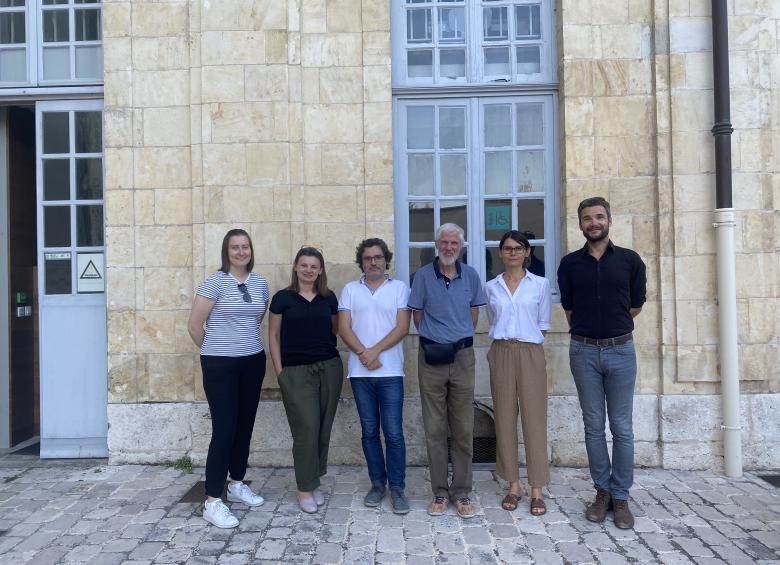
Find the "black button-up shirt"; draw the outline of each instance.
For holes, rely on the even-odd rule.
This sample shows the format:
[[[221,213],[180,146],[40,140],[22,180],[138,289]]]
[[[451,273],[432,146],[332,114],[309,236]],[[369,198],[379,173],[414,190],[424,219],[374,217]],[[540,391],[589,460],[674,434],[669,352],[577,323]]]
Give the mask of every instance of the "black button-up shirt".
[[[571,311],[571,326],[570,333],[596,339],[612,338],[633,332],[634,324],[629,309],[642,307],[646,300],[646,267],[639,255],[632,250],[615,246],[611,241],[599,261],[588,252],[588,245],[563,257],[558,270],[558,282],[561,295],[561,304],[565,311]]]

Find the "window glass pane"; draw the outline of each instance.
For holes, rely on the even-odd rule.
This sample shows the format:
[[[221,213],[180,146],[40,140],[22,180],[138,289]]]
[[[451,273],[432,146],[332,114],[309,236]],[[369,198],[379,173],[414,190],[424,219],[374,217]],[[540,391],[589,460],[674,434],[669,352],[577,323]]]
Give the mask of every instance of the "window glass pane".
[[[43,144],[43,154],[65,153],[69,153],[69,121],[67,112],[45,112],[42,116]]]
[[[508,199],[504,200],[485,200],[485,241],[498,241],[508,230],[512,229],[512,201]]]
[[[96,4],[101,2],[101,0],[75,0],[75,4]]]
[[[440,177],[441,175],[440,187],[442,195],[465,195],[467,190],[468,169],[467,164],[467,156],[464,154],[445,154],[440,156]]]
[[[103,246],[104,239],[103,234],[103,205],[81,205],[76,207],[77,246]]]
[[[416,50],[407,52],[407,73],[409,78],[432,78],[433,74],[432,70],[433,66],[433,54],[432,50]]]
[[[491,280],[503,272],[505,268],[498,251],[498,247],[486,247],[486,281]]]
[[[489,8],[483,8],[483,32],[485,41],[497,41],[508,40],[509,36],[508,30],[507,7],[491,7]]]
[[[102,159],[98,158],[91,158],[89,159],[76,159],[76,198],[80,200],[101,199],[103,196],[103,182]]]
[[[407,108],[407,148],[412,149],[433,149],[434,145],[434,106],[412,106]]]
[[[70,206],[46,206],[44,209],[44,247],[65,247],[70,246]]]
[[[92,46],[88,47],[75,47],[76,78],[100,78],[102,75],[102,67],[103,59],[101,46]]]
[[[439,73],[442,78],[448,78],[453,79],[465,77],[465,50],[461,49],[444,49],[439,52]]]
[[[26,40],[25,19],[25,12],[11,12],[9,13],[0,13],[0,44],[24,44]]]
[[[408,156],[408,194],[418,196],[434,195],[434,156],[430,154],[426,155],[413,154]]]
[[[43,38],[44,42],[65,42],[69,40],[69,33],[68,10],[56,9],[58,10],[47,10],[42,12],[43,16]]]
[[[425,202],[415,201],[409,203],[409,242],[419,242],[432,241],[434,234],[434,206],[433,202],[427,201]]]
[[[484,48],[485,70],[485,74],[489,76],[506,75],[510,74],[509,51],[509,47],[503,47],[499,48]]]
[[[544,232],[544,199],[521,199],[517,201],[518,221],[518,231],[525,233],[529,239],[542,239],[545,237]]]
[[[98,9],[81,9],[79,10],[74,10],[76,41],[96,41],[100,40],[102,36],[101,23],[101,11]]]
[[[456,149],[465,148],[466,130],[466,115],[465,108],[449,108],[445,107],[439,109],[439,147],[442,149]]]
[[[532,246],[532,252],[530,257],[531,261],[527,268],[528,271],[538,276],[545,277],[544,249],[544,245],[538,245],[536,246]]]
[[[435,248],[431,247],[426,248],[409,248],[409,260],[410,286],[413,281],[416,271],[421,267],[433,261],[436,255]],[[432,232],[429,238],[433,238]]]
[[[25,4],[25,0],[0,0],[0,8],[5,7],[23,7]]]
[[[421,42],[426,43],[430,43],[432,39],[432,31],[431,8],[425,9],[411,9],[407,11],[407,41],[410,43],[416,43]]]
[[[72,291],[71,268],[71,259],[56,259],[52,260],[48,259],[45,262],[45,293],[49,295],[64,294],[70,294]]]
[[[102,114],[99,110],[89,112],[75,112],[75,131],[76,153],[98,153],[102,152]]]
[[[544,156],[543,151],[517,151],[517,192],[540,192],[544,190]]]
[[[541,61],[540,46],[522,46],[516,48],[517,64],[517,74],[537,74],[541,72]]]
[[[487,152],[485,155],[485,192],[489,194],[506,194],[511,193],[512,175],[511,169],[512,153],[505,150],[505,152]]]
[[[70,174],[69,159],[47,159],[42,161],[43,165],[43,182],[44,200],[70,200]]]
[[[440,224],[450,223],[454,223],[460,226],[464,231],[464,237],[466,241],[468,241],[467,208],[466,201],[440,201]]]
[[[523,5],[515,7],[515,39],[539,39],[541,36],[540,13],[540,5]]]
[[[484,143],[486,147],[503,147],[511,145],[511,106],[507,104],[499,105],[494,104],[484,106]]]
[[[43,3],[45,5],[54,5],[67,4],[69,0],[44,0]]]
[[[441,8],[439,11],[440,17],[439,24],[439,38],[440,42],[463,43],[465,40],[465,19],[464,8]]]
[[[26,49],[15,49],[5,50],[0,50],[0,81],[11,82],[27,82],[27,66]]]
[[[543,104],[516,104],[517,120],[517,145],[543,145]]]
[[[69,47],[59,47],[57,48],[43,48],[43,56],[44,80],[70,79]]]

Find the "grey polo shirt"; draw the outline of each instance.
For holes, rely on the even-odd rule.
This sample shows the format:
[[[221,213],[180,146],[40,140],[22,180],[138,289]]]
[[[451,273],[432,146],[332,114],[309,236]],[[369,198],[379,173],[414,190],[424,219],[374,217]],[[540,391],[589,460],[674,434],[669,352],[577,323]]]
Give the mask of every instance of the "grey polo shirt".
[[[456,264],[457,274],[452,281],[442,274],[438,267],[438,257],[432,262],[422,267],[415,273],[408,304],[409,309],[423,311],[419,331],[421,336],[439,343],[452,343],[474,335],[471,313],[471,308],[485,305],[487,301],[483,291],[481,281],[476,271],[471,267],[458,261]]]

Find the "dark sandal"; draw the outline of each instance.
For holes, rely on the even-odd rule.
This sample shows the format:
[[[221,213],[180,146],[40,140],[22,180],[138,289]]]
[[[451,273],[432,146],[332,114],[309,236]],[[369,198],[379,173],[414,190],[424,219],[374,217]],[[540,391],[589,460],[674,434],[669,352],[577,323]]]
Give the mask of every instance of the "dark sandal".
[[[509,511],[513,511],[517,509],[520,498],[521,495],[517,495],[512,493],[508,493],[502,501],[501,505],[503,509]]]
[[[532,498],[530,502],[530,513],[534,516],[540,516],[544,515],[547,511],[546,505],[543,499],[539,498]]]

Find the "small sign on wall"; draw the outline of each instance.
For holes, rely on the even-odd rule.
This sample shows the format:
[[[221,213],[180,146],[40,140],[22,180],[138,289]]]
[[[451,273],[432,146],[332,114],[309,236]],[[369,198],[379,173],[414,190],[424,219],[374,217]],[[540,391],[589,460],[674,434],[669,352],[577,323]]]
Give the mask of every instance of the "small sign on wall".
[[[105,291],[105,280],[104,257],[104,253],[77,253],[77,291],[79,294],[86,293],[101,293]]]

